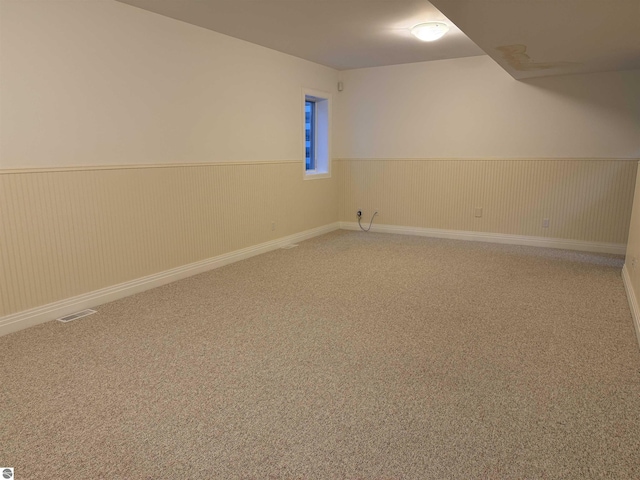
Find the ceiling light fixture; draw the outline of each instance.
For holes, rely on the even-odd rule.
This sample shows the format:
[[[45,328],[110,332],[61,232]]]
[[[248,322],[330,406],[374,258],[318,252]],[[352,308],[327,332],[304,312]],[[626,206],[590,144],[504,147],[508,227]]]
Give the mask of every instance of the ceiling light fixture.
[[[411,34],[420,40],[427,42],[436,40],[440,38],[444,35],[449,31],[449,27],[447,24],[440,22],[429,22],[416,25],[410,29]]]

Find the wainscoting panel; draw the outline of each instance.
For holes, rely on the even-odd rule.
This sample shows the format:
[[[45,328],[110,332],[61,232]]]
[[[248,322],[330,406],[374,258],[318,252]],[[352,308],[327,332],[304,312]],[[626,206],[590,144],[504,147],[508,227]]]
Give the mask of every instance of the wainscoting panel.
[[[340,209],[340,222],[354,222],[356,209],[363,209],[363,219],[367,222],[376,209],[379,213],[374,222],[385,225],[506,234],[626,245],[633,200],[637,160],[579,159],[502,160],[376,159],[343,159],[335,163],[339,181]],[[482,217],[475,217],[477,207],[482,209]],[[549,227],[543,228],[543,219],[549,219]]]
[[[189,264],[336,222],[338,209],[337,179],[333,178],[304,181],[300,162],[272,162],[266,163],[186,165],[0,171],[0,317],[76,296]]]

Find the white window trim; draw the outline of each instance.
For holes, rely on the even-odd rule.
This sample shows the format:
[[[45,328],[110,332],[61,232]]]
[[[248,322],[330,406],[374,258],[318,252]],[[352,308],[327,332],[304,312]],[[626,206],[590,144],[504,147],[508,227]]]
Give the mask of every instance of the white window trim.
[[[308,180],[326,178],[331,178],[332,156],[331,142],[332,122],[332,95],[327,92],[311,89],[303,88],[301,97],[302,103],[301,109],[302,115],[301,129],[302,159],[303,179]],[[318,100],[316,106],[316,139],[315,144],[316,152],[316,170],[306,170],[305,127],[305,104],[309,96]]]

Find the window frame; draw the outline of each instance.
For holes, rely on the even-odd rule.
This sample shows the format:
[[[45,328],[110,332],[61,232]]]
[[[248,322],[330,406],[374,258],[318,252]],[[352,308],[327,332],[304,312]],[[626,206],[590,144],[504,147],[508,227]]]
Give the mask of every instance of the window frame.
[[[303,177],[305,180],[310,179],[331,178],[331,166],[332,162],[331,149],[331,106],[332,98],[331,93],[304,88],[302,90],[302,139]],[[313,130],[312,135],[312,145],[313,151],[312,155],[315,164],[313,169],[307,169],[306,157],[306,106],[307,102],[314,102],[314,109],[313,117],[311,122]]]

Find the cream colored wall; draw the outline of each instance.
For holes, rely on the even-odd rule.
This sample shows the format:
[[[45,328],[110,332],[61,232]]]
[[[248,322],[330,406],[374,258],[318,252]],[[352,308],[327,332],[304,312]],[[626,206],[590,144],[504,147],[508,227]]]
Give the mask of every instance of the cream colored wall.
[[[337,71],[113,1],[0,1],[0,317],[6,316],[321,226],[337,222],[337,178],[303,181],[302,134],[302,87],[333,93],[337,82]]]
[[[0,0],[0,168],[48,167],[55,166],[299,160],[302,154],[301,91],[303,87],[334,93],[338,76],[335,70],[111,0],[101,1],[49,0]]]
[[[132,168],[56,170],[0,174],[0,242],[2,246],[0,260],[0,317],[107,287],[271,240],[335,222],[337,211],[337,182],[335,178],[315,181],[303,181],[298,161],[285,161],[274,163],[223,164]]]
[[[640,182],[637,178],[636,183],[636,187],[631,220],[630,225],[630,230],[628,238],[627,255],[627,259],[626,263],[629,264],[634,257],[640,260]],[[640,292],[640,268],[636,268],[632,273],[631,277],[634,283],[636,291]],[[637,174],[640,175],[640,169]]]
[[[367,222],[375,210],[379,211],[374,224],[379,224],[553,238],[597,243],[626,244],[634,190],[637,162],[628,160],[594,160],[590,159],[550,160],[454,160],[450,159],[386,160],[352,160],[338,160],[340,220],[354,222],[356,210],[363,209]],[[482,208],[482,217],[475,218],[475,208]],[[549,228],[542,228],[543,218],[549,218]]]
[[[629,232],[625,262],[625,267],[627,278],[630,284],[627,285],[627,293],[634,297],[631,299],[632,311],[636,316],[635,321],[636,321],[638,338],[640,340],[640,311],[633,311],[633,304],[637,309],[639,306],[638,302],[640,299],[640,204],[640,169],[639,169],[636,184],[634,200]]]
[[[344,90],[337,95],[336,157],[340,158],[340,221],[355,221],[355,210],[364,208],[366,217],[378,209],[377,224],[458,230],[620,244],[626,243],[637,166],[635,161],[640,155],[640,70],[542,78],[521,82],[514,80],[488,57],[467,58],[340,72]],[[474,218],[474,208],[483,207],[483,218]],[[543,217],[550,219],[550,228],[542,228]]]
[[[541,78],[527,81],[516,81],[487,56],[481,56],[395,66],[352,70],[340,73],[344,88],[336,97],[337,126],[334,146],[335,158],[418,158],[514,159],[519,158],[606,158],[619,159],[640,157],[640,70]]]

